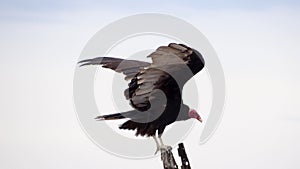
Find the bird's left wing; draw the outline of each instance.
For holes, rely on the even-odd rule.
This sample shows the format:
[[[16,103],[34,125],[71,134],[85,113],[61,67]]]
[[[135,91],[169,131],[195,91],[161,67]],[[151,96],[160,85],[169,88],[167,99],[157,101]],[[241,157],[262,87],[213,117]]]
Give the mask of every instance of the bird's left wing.
[[[125,80],[130,80],[142,69],[150,65],[150,63],[141,61],[133,60],[129,60],[117,58],[105,57],[98,57],[96,58],[83,60],[77,63],[82,64],[79,66],[94,65],[102,65],[102,67],[107,68],[109,68],[119,73],[123,73],[125,76]]]

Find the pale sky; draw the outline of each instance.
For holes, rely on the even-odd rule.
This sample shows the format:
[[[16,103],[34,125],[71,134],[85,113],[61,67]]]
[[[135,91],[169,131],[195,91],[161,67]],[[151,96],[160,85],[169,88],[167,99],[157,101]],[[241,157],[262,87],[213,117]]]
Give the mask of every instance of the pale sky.
[[[81,51],[89,39],[99,30],[110,23],[125,16],[146,12],[152,12],[169,14],[187,21],[199,29],[208,39],[215,49],[222,64],[226,80],[226,105],[222,122],[215,134],[206,144],[199,146],[198,141],[203,125],[197,124],[184,142],[193,168],[217,169],[224,168],[236,169],[240,168],[283,169],[294,169],[300,167],[299,157],[300,153],[300,125],[299,90],[300,18],[299,1],[281,1],[226,1],[200,2],[184,1],[152,1],[141,3],[137,1],[121,2],[101,1],[74,1],[14,1],[0,2],[0,53],[1,59],[0,66],[1,92],[0,103],[0,169],[17,168],[21,169],[54,168],[70,169],[97,168],[113,169],[118,168],[163,168],[159,157],[142,160],[133,160],[116,157],[100,149],[85,135],[78,122],[73,103],[73,76],[76,63]],[[114,76],[112,72],[104,71],[108,75]]]

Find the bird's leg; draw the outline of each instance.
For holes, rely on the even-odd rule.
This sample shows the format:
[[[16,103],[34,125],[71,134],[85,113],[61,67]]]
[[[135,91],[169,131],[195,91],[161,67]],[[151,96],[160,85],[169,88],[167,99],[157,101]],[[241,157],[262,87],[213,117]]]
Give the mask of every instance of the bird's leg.
[[[160,144],[160,149],[161,151],[165,151],[172,150],[172,147],[164,144],[162,140],[161,135],[158,136],[158,137],[160,141],[161,145]]]
[[[156,155],[160,149],[161,146],[160,145],[156,136],[154,134],[153,138],[155,141],[157,148],[154,154]]]

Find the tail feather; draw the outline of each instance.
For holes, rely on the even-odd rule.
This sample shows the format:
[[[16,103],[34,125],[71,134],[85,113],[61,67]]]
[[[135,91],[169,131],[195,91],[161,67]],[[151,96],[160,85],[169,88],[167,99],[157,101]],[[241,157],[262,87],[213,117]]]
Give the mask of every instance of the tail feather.
[[[97,116],[95,119],[100,121],[105,120],[114,120],[126,118],[120,113],[114,113],[116,114],[111,114],[107,115]]]
[[[100,121],[105,120],[115,120],[127,118],[131,118],[135,116],[136,116],[137,112],[136,110],[131,110],[133,111],[122,112],[124,113],[118,113],[105,115],[97,116],[95,119]]]
[[[120,124],[119,129],[123,129],[134,130],[138,128],[143,124],[135,122],[133,121],[129,120],[127,121],[121,125]]]
[[[156,133],[156,127],[153,125],[151,125],[147,123],[140,123],[129,120],[127,121],[121,125],[120,124],[119,129],[136,130],[137,130],[135,135],[138,136],[138,135],[145,136],[145,135],[150,136],[154,136]]]

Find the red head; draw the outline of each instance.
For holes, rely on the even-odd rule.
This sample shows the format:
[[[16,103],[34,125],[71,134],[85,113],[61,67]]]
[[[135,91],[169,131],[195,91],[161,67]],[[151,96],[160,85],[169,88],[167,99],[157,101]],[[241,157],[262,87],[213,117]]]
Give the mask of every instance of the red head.
[[[202,122],[202,118],[201,117],[197,112],[196,110],[192,109],[191,109],[188,114],[190,118],[194,118],[201,122]]]

